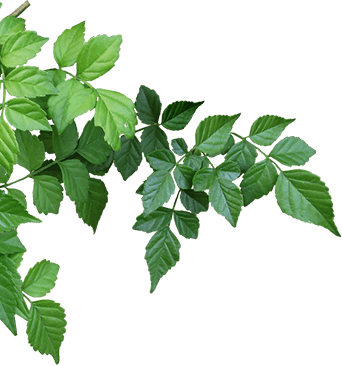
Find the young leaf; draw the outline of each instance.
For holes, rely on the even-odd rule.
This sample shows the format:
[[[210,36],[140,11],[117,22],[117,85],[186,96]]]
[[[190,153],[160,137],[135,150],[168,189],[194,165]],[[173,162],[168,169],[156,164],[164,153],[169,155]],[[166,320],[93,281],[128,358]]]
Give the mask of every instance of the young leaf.
[[[142,150],[145,155],[146,156],[150,154],[152,152],[156,150],[165,149],[169,149],[169,146],[166,134],[165,133],[159,126],[147,126],[149,127],[145,128],[141,136],[141,142]]]
[[[0,118],[0,137],[1,135],[0,142],[0,165],[6,169],[6,176],[9,178],[13,170],[13,166],[17,161],[17,156],[19,153],[19,147],[14,132],[11,128],[5,121],[1,116]]]
[[[12,35],[20,32],[25,31],[25,20],[21,18],[18,18],[14,16],[9,16],[4,18],[3,18],[0,23],[0,44],[4,44],[7,39]]]
[[[139,230],[148,233],[154,232],[167,226],[170,224],[172,217],[172,209],[161,207],[146,216],[145,217],[144,213],[140,215],[136,218],[136,222],[133,227],[134,230]]]
[[[198,236],[199,224],[199,220],[196,215],[193,214],[185,211],[174,211],[174,218],[177,229],[180,235],[184,236],[186,238],[191,238],[196,239]]]
[[[190,190],[182,190],[181,192],[180,199],[184,207],[188,210],[195,214],[207,211],[209,207],[209,199],[208,195],[204,192],[195,192],[194,190],[188,189]]]
[[[147,179],[144,185],[143,195],[142,199],[144,210],[144,214],[147,215],[154,211],[168,201],[175,190],[175,185],[170,172],[166,170],[158,170],[150,175]]]
[[[106,205],[108,201],[108,192],[104,184],[101,180],[93,178],[89,178],[89,190],[88,197],[86,202],[75,202],[76,206],[76,211],[78,215],[83,221],[86,224],[92,227],[94,234],[95,234],[98,224]]]
[[[63,200],[63,189],[57,178],[52,176],[44,175],[39,176],[34,176],[33,197],[33,202],[37,209],[39,213],[43,213],[46,215],[49,213],[58,214],[61,201]]]
[[[4,66],[9,67],[14,67],[25,64],[28,60],[34,58],[38,52],[40,52],[41,48],[48,40],[48,38],[44,38],[38,35],[33,31],[23,31],[14,34],[8,37],[5,42],[1,50],[1,62]]]
[[[83,21],[70,29],[66,29],[57,39],[54,45],[53,51],[54,57],[59,67],[66,67],[73,66],[76,61],[79,54],[82,48],[84,41],[85,26],[85,22]]]
[[[173,169],[173,168],[176,164],[176,162],[174,154],[168,149],[159,149],[161,150],[156,150],[147,155],[146,158],[150,165],[152,169],[157,170],[165,170],[169,171]]]
[[[18,156],[18,164],[26,169],[31,172],[41,167],[44,161],[45,157],[45,153],[44,144],[39,140],[37,136],[32,135],[29,131],[16,130],[15,134],[19,147],[20,152]]]
[[[244,200],[244,206],[248,205],[256,199],[258,199],[267,194],[272,190],[278,178],[278,174],[276,169],[269,159],[266,159],[252,166],[244,175],[240,185],[242,192]]]
[[[230,116],[222,116],[220,115],[209,117],[200,122],[199,126],[197,127],[195,136],[196,138],[196,148],[204,153],[215,155],[220,154],[223,149],[226,145],[232,128],[235,121],[239,118],[240,114]]]
[[[197,103],[182,101],[178,101],[180,102],[175,102],[167,106],[167,108],[163,111],[162,118],[162,126],[170,130],[181,130],[186,127],[186,126],[190,121],[193,115],[199,106],[200,106],[205,102],[197,102]]]
[[[44,259],[44,260],[38,262],[31,268],[29,270],[23,282],[22,291],[30,296],[35,297],[43,297],[53,289],[55,285],[57,279],[57,275],[59,270],[59,265],[56,264]]]
[[[121,145],[120,139],[120,135],[123,134],[128,138],[133,138],[135,133],[135,125],[138,123],[134,109],[134,103],[127,97],[120,93],[108,90],[101,89],[97,89],[99,99],[96,106],[95,113],[95,126],[101,126],[105,133],[105,139],[107,142],[115,151],[120,149]]]
[[[213,207],[217,213],[225,217],[227,221],[229,221],[232,226],[236,227],[237,222],[243,203],[242,195],[239,189],[236,185],[229,181],[224,179],[217,179],[214,184],[210,187],[209,194],[209,199]]]
[[[287,137],[282,140],[276,144],[269,155],[281,163],[287,166],[299,165],[303,165],[317,152],[304,142],[304,141],[297,137]]]
[[[135,172],[137,171],[140,164],[142,160],[142,151],[140,142],[136,136],[129,139],[124,136],[121,136],[121,149],[115,152],[114,153],[114,163],[117,169],[121,174],[123,179],[126,180]]]
[[[192,186],[192,180],[195,173],[195,170],[189,166],[182,164],[178,165],[177,165],[173,173],[174,174],[174,178],[177,184],[180,189],[190,189]]]
[[[249,137],[256,144],[264,146],[268,146],[275,142],[287,126],[296,119],[284,119],[284,118],[272,115],[266,115],[261,117],[260,117],[252,124]]]
[[[77,146],[78,140],[78,133],[76,124],[73,120],[64,130],[62,133],[58,133],[56,126],[52,126],[52,142],[53,150],[56,155],[57,159],[61,160],[74,152]]]
[[[9,101],[5,110],[5,114],[8,121],[11,125],[23,131],[28,130],[39,130],[50,131],[51,127],[46,117],[46,113],[41,109],[39,105],[28,99],[24,98],[14,98]]]
[[[51,300],[39,300],[31,303],[30,316],[27,326],[27,332],[29,344],[30,344],[36,352],[37,350],[42,354],[50,354],[58,365],[59,361],[59,351],[64,338],[64,334],[66,330],[65,311],[60,305]]]
[[[243,140],[232,147],[229,151],[225,157],[225,161],[232,161],[237,163],[240,167],[241,173],[245,173],[255,162],[257,155],[258,155],[255,146],[245,140]]]
[[[142,85],[140,86],[135,105],[138,115],[138,117],[143,123],[152,125],[158,123],[159,117],[161,112],[161,108],[162,104],[161,105],[160,99],[158,95],[154,90]]]
[[[77,58],[77,76],[87,81],[91,81],[101,76],[113,68],[115,63],[119,57],[120,46],[122,42],[122,37],[119,35],[109,37],[105,35],[99,35],[92,38],[84,44]]]
[[[33,98],[48,95],[55,94],[59,93],[51,81],[49,76],[46,72],[41,70],[37,67],[27,66],[21,66],[11,71],[6,77],[5,82],[6,89],[11,96]]]
[[[233,181],[239,177],[241,173],[239,165],[236,162],[232,161],[226,161],[228,162],[224,162],[217,167],[216,169],[216,173],[219,178],[225,179],[231,181]]]
[[[215,171],[211,168],[202,168],[196,172],[193,178],[193,181],[194,191],[204,191],[210,188],[214,183],[216,179]]]
[[[65,189],[66,193],[72,201],[83,202],[87,202],[88,198],[89,182],[89,174],[84,164],[76,159],[72,159],[59,162],[57,162],[62,172]]]
[[[147,262],[150,274],[151,280],[151,286],[150,293],[153,293],[157,286],[162,276],[164,276],[174,265],[175,267],[177,261],[179,261],[179,256],[180,244],[177,238],[170,229],[169,227],[165,227],[154,234],[150,240],[146,247],[146,251],[145,258]]]
[[[317,175],[305,170],[296,169],[296,170],[281,172],[276,183],[275,191],[278,204],[283,212],[299,220],[321,226],[329,230],[336,235],[341,236],[334,222],[334,217],[333,206],[328,189],[323,181]]]
[[[22,253],[26,251],[26,249],[18,238],[16,229],[2,233],[0,233],[0,254],[7,254]]]
[[[182,138],[172,139],[171,143],[174,153],[180,156],[181,156],[187,153],[188,151],[188,147],[184,139]]]

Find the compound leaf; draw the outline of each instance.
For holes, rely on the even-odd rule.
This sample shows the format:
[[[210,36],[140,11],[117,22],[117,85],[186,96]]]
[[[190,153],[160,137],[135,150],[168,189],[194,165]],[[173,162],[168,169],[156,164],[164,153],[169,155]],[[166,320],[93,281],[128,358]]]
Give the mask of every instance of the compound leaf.
[[[185,211],[174,211],[174,218],[177,229],[180,235],[184,236],[186,238],[191,238],[196,239],[198,236],[199,224],[199,220],[196,215],[193,214]]]
[[[37,209],[39,213],[43,213],[46,215],[49,213],[58,214],[61,201],[63,200],[63,189],[57,178],[52,176],[44,175],[34,176],[33,197],[33,202]]]
[[[137,111],[138,117],[143,123],[151,125],[156,123],[157,125],[161,111],[161,107],[162,105],[159,97],[155,90],[149,88],[145,86],[141,85],[139,89],[139,92],[135,103],[135,107]]]

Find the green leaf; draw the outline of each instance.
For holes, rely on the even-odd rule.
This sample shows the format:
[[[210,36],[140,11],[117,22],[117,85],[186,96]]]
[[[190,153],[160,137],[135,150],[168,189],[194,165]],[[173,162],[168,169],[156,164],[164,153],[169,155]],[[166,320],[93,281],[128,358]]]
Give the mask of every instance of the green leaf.
[[[180,235],[184,236],[186,238],[191,238],[196,239],[198,236],[199,224],[199,220],[196,215],[193,214],[185,211],[174,211],[174,218],[177,229]]]
[[[20,203],[24,206],[23,207],[27,208],[26,196],[25,195],[23,192],[17,189],[9,188],[7,188],[7,191],[9,195],[15,199]]]
[[[17,304],[17,300],[16,296],[15,285],[11,274],[5,266],[0,262],[0,319],[14,335],[17,335],[17,332],[15,320],[15,312]]]
[[[38,35],[33,31],[23,31],[12,35],[7,38],[1,50],[1,62],[4,66],[9,67],[14,67],[25,64],[28,60],[34,58],[38,52],[40,52],[41,48],[48,40],[48,38],[44,38]]]
[[[275,146],[269,155],[281,163],[287,166],[299,165],[303,165],[317,152],[298,137],[286,137],[275,145]]]
[[[95,90],[90,88],[85,87],[82,83],[75,79],[69,79],[59,84],[57,87],[59,94],[55,96],[51,96],[48,101],[48,111],[51,118],[56,126],[58,133],[62,133],[69,124],[77,117],[95,108],[97,98],[97,94]]]
[[[159,149],[161,150],[156,150],[147,155],[146,158],[150,165],[152,169],[157,170],[165,170],[169,171],[173,169],[173,168],[176,164],[176,162],[174,154],[168,149]]]
[[[20,267],[21,261],[22,263],[24,253],[16,253],[12,254],[8,254],[7,257],[13,261],[16,269],[18,269]]]
[[[202,165],[202,161],[201,157],[196,155],[190,154],[186,156],[184,160],[184,165],[186,165],[190,167],[194,170],[197,171],[201,169]]]
[[[115,152],[114,153],[114,163],[117,169],[121,174],[123,179],[126,180],[135,172],[137,171],[141,163],[142,159],[142,152],[141,145],[139,141],[136,136],[130,139],[126,138],[125,136],[121,136],[121,149]]]
[[[70,29],[66,29],[57,39],[54,45],[53,51],[54,57],[59,67],[68,67],[74,65],[81,50],[83,46],[84,40],[85,26],[85,22],[83,21]]]
[[[278,204],[283,212],[299,220],[321,226],[329,230],[336,235],[341,236],[334,222],[334,217],[333,206],[329,190],[321,179],[317,175],[305,170],[296,169],[296,170],[281,172],[277,181],[275,191]]]
[[[6,169],[6,174],[8,178],[13,171],[13,166],[17,161],[17,156],[19,153],[19,147],[14,132],[11,128],[5,121],[1,116],[0,119],[0,165]]]
[[[195,170],[189,166],[182,164],[178,165],[177,165],[173,173],[174,174],[174,178],[177,184],[180,189],[190,189],[192,186],[192,180],[195,173]]]
[[[50,131],[51,127],[46,117],[46,113],[41,109],[39,105],[28,99],[24,98],[15,98],[8,101],[7,106],[5,109],[5,114],[8,121],[14,127],[24,131],[27,130],[41,130]]]
[[[63,183],[63,179],[62,174],[60,167],[56,163],[56,161],[48,159],[49,160],[45,160],[41,168],[41,169],[44,168],[44,170],[39,170],[35,172],[35,176],[47,175],[50,176],[56,177],[60,183]]]
[[[95,235],[98,224],[106,205],[108,201],[108,192],[105,185],[100,179],[89,178],[89,191],[88,198],[86,202],[75,202],[76,206],[76,211],[78,215],[84,222],[86,224],[92,227]]]
[[[162,126],[170,130],[181,130],[186,127],[186,126],[190,121],[197,108],[202,105],[205,101],[195,103],[191,102],[183,101],[177,101],[167,106],[167,108],[163,111],[162,118]]]
[[[174,265],[175,267],[177,261],[179,261],[179,256],[180,244],[176,236],[172,232],[169,227],[165,227],[154,234],[150,240],[146,247],[146,251],[145,258],[147,262],[150,274],[151,280],[151,287],[150,292],[153,293],[157,286],[162,276],[164,276]]]
[[[204,191],[210,188],[215,181],[216,180],[216,176],[214,170],[211,168],[202,168],[196,172],[193,178],[193,181],[194,191]]]
[[[64,334],[66,330],[65,311],[60,305],[51,300],[40,300],[32,302],[30,312],[30,320],[28,321],[27,328],[28,341],[35,351],[38,351],[42,354],[50,354],[58,365],[59,361],[59,351],[64,338]]]
[[[137,124],[137,120],[134,108],[134,103],[127,97],[120,93],[108,90],[100,89],[96,89],[99,96],[95,111],[95,126],[101,127],[105,133],[105,139],[107,142],[115,151],[120,149],[121,145],[120,139],[120,135],[123,134],[128,138],[133,138],[135,134],[135,125]]]
[[[76,124],[73,120],[63,131],[60,135],[56,127],[57,126],[52,126],[52,142],[53,150],[56,155],[57,159],[61,160],[66,157],[72,154],[75,150],[77,146],[78,142],[78,133]]]
[[[48,293],[54,288],[60,266],[45,259],[39,262],[38,262],[31,268],[29,270],[23,282],[22,291],[29,295],[33,297],[43,297]]]
[[[53,69],[49,69],[45,70],[45,71],[49,77],[54,86],[56,87],[60,84],[66,80],[66,73],[64,70],[60,69],[52,68]]]
[[[89,173],[99,176],[103,176],[107,174],[113,163],[114,157],[114,152],[112,149],[111,151],[105,162],[101,164],[93,164],[84,159],[81,155],[77,158],[82,162],[83,162],[87,169]]]
[[[0,253],[2,254],[6,254],[21,253],[26,251],[26,249],[23,245],[19,239],[15,230],[11,230],[3,233],[0,233]]]
[[[209,207],[209,199],[208,195],[204,192],[197,192],[193,190],[189,189],[190,190],[182,190],[181,192],[180,199],[184,207],[188,210],[195,214],[207,211]]]
[[[18,18],[14,16],[9,16],[4,18],[3,18],[0,23],[0,44],[4,44],[7,39],[12,35],[20,32],[25,31],[25,20],[21,18]]]
[[[172,139],[171,143],[174,153],[175,153],[180,156],[181,156],[187,153],[188,151],[188,147],[184,139],[182,138]]]
[[[44,144],[39,140],[37,136],[32,135],[29,131],[16,130],[15,134],[19,147],[20,152],[18,156],[18,164],[26,169],[31,172],[41,167],[44,161],[45,157],[45,153]]]
[[[231,181],[233,181],[239,177],[241,173],[240,168],[240,167],[237,162],[231,161],[226,161],[228,162],[224,162],[217,167],[215,171],[218,177],[224,179]]]
[[[57,178],[52,176],[44,175],[39,176],[34,176],[33,197],[33,202],[37,209],[39,213],[43,213],[46,215],[50,213],[58,214],[61,201],[63,200],[63,189]]]
[[[38,136],[39,140],[43,142],[45,151],[49,154],[54,154],[54,151],[52,141],[52,131],[40,131],[40,132]]]
[[[101,76],[113,68],[115,63],[119,57],[120,46],[122,42],[122,37],[119,35],[109,37],[105,35],[99,35],[92,38],[84,44],[77,58],[77,76],[87,81],[91,81]]]
[[[249,137],[256,144],[264,146],[268,146],[275,142],[287,126],[296,119],[284,119],[284,118],[272,115],[266,115],[261,117],[260,117],[252,124]]]
[[[42,221],[36,218],[28,213],[24,206],[23,206],[15,199],[9,195],[4,193],[3,191],[0,191],[0,232],[10,231],[17,228],[21,224],[30,222],[34,223],[38,223]]]
[[[167,226],[170,224],[172,217],[172,209],[161,207],[146,216],[145,217],[144,213],[140,215],[136,218],[136,222],[133,227],[134,230],[139,230],[148,233],[154,232]]]
[[[227,221],[229,221],[232,226],[236,228],[238,218],[243,204],[243,201],[241,193],[238,187],[233,183],[227,180],[223,179],[217,179],[214,184],[210,187],[209,194],[209,199],[213,208],[214,208],[217,213],[225,217]]]
[[[46,72],[41,70],[37,67],[27,66],[21,66],[11,71],[6,77],[5,82],[6,91],[13,96],[20,97],[34,98],[36,97],[54,94],[58,94],[58,90],[55,87],[51,81],[49,76]]]
[[[195,136],[196,140],[196,148],[201,151],[208,154],[220,154],[223,149],[226,145],[232,128],[235,121],[239,118],[240,114],[232,116],[222,116],[220,115],[209,117],[200,122],[199,126],[197,127]]]
[[[241,173],[245,173],[255,162],[257,155],[258,155],[255,146],[245,140],[243,140],[232,147],[229,151],[225,157],[225,161],[232,161],[238,163],[241,169]]]
[[[273,188],[278,178],[278,174],[276,169],[270,160],[266,159],[256,164],[249,169],[244,175],[240,185],[242,192],[244,200],[244,205],[247,206],[256,199],[258,199],[272,191]]]
[[[147,179],[144,185],[143,195],[142,200],[144,208],[144,214],[147,215],[154,211],[168,201],[175,190],[175,185],[170,172],[166,170],[158,170],[150,175]]]
[[[89,181],[89,174],[84,164],[76,159],[72,159],[58,162],[58,164],[62,172],[65,189],[66,193],[72,201],[82,202],[86,203],[88,199]]]
[[[221,152],[222,155],[226,155],[230,149],[234,146],[235,142],[235,141],[232,135],[230,135],[227,142],[225,146]]]
[[[143,123],[152,125],[153,124],[157,124],[160,116],[162,103],[161,105],[160,99],[158,95],[154,90],[142,85],[140,86],[138,95],[135,103],[135,107],[137,111],[138,117]]]
[[[165,133],[159,126],[147,126],[149,127],[145,128],[141,136],[141,142],[142,150],[145,155],[146,156],[150,154],[152,152],[156,150],[165,149],[169,149],[169,146],[166,134]]]

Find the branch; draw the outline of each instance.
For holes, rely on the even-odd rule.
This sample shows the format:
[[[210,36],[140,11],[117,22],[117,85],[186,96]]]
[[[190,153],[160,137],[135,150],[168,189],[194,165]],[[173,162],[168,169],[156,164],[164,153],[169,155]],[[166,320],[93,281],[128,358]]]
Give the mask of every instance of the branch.
[[[13,16],[17,17],[23,13],[30,5],[29,1],[25,1],[25,2],[9,15],[9,16]]]

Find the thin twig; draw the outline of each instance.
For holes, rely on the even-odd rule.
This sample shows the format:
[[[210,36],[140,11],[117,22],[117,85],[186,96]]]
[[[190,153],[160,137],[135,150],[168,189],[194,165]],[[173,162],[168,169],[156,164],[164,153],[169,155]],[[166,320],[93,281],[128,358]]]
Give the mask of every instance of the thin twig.
[[[9,15],[9,16],[13,16],[17,17],[23,13],[30,5],[29,1],[25,1],[25,2]]]

